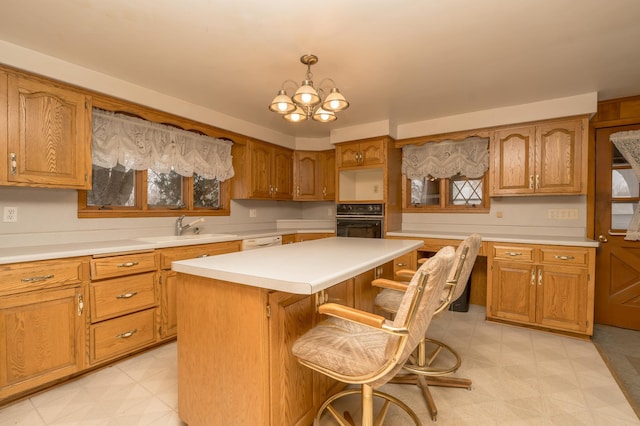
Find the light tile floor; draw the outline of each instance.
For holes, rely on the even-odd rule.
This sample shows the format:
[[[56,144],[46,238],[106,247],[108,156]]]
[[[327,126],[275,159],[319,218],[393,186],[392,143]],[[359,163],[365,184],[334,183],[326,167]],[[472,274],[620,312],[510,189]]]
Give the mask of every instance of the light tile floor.
[[[472,305],[467,313],[445,312],[431,322],[429,336],[444,340],[461,354],[464,363],[456,375],[473,379],[473,389],[431,388],[439,410],[437,425],[640,425],[640,421],[635,414],[592,343],[543,332],[485,322],[484,307]],[[177,413],[176,344],[172,343],[129,359],[0,410],[0,425],[38,426],[43,425],[135,425],[182,426]],[[414,409],[424,424],[433,424],[418,388],[410,386],[385,385],[382,389],[402,399]],[[402,426],[407,423],[391,415],[386,424]],[[350,404],[357,406],[357,400]],[[322,424],[332,424],[327,420]]]

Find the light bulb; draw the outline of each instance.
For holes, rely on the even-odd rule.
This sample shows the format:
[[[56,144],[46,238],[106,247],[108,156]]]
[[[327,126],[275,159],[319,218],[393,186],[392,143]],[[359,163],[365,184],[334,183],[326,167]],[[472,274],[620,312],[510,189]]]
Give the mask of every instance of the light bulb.
[[[281,102],[277,104],[277,106],[279,111],[286,111],[288,107],[287,103],[283,102]]]
[[[320,116],[322,121],[327,121],[329,118],[329,114],[323,113]]]
[[[301,95],[301,98],[304,103],[309,103],[311,101],[312,97],[310,94],[306,93],[305,93]]]
[[[301,115],[297,113],[293,113],[295,114],[291,114],[291,121],[297,122],[301,120]]]
[[[330,106],[332,109],[336,109],[340,106],[340,102],[337,100],[334,100],[330,101]]]

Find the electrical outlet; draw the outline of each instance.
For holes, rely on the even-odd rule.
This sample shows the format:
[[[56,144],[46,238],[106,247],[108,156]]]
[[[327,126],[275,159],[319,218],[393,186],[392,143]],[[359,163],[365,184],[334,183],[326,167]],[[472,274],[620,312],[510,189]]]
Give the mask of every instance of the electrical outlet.
[[[328,207],[327,213],[330,218],[333,214],[333,209],[330,207]]]
[[[256,209],[250,209],[249,212],[249,217],[254,218],[257,216],[257,212]]]
[[[4,207],[3,223],[4,222],[17,222],[18,218],[17,213],[18,215],[18,211],[17,207]]]

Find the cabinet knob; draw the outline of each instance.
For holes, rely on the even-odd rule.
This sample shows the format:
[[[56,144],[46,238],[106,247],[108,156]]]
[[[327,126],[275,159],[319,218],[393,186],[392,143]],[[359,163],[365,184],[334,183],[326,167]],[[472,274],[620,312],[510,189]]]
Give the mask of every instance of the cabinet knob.
[[[603,235],[599,235],[598,239],[599,241],[599,242],[603,243],[607,243],[608,241],[608,239]]]

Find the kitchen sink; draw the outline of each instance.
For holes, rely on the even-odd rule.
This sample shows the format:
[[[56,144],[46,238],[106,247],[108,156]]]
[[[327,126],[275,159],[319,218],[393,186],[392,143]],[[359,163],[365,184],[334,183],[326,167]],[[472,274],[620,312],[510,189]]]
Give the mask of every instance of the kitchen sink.
[[[177,236],[176,235],[144,237],[135,238],[135,240],[144,242],[153,243],[163,243],[181,241],[192,241],[194,240],[208,242],[220,240],[232,239],[238,236],[231,234],[219,234],[205,233],[203,234],[188,234]]]

